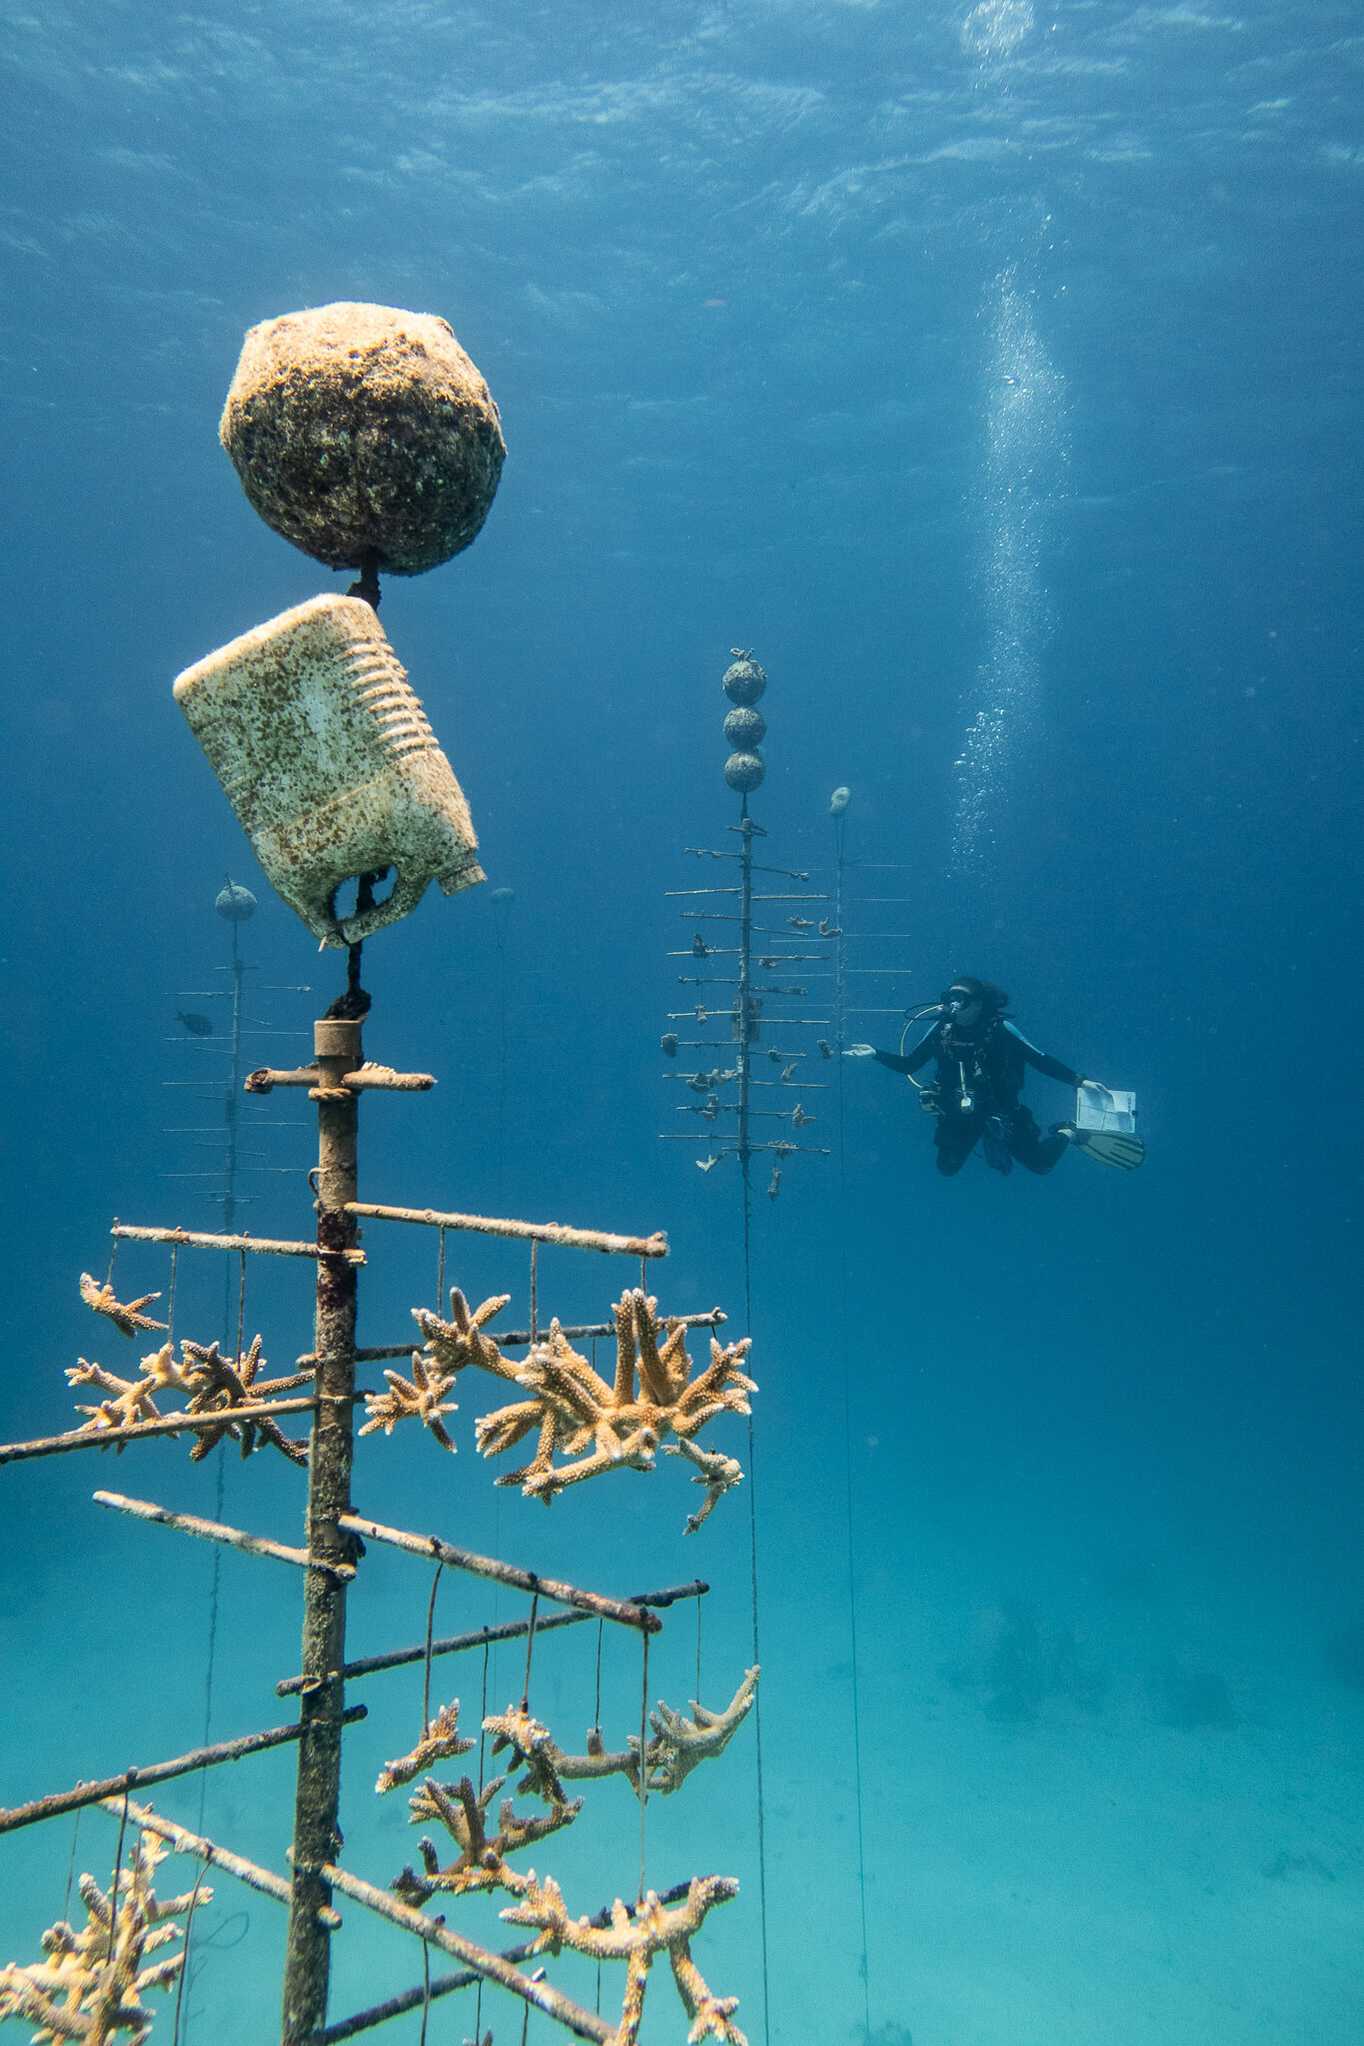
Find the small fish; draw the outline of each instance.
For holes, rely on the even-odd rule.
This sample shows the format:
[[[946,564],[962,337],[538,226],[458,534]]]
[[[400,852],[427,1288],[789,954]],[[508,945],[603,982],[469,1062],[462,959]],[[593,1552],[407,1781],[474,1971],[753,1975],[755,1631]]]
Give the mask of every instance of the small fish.
[[[212,1035],[215,1027],[212,1019],[198,1012],[176,1011],[176,1019],[188,1033],[200,1037]]]

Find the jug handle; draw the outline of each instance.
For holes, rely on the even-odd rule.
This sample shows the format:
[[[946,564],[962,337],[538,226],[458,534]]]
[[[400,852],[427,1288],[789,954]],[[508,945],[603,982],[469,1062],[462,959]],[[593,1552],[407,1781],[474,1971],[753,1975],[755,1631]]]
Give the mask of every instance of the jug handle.
[[[418,873],[406,874],[400,869],[390,892],[383,901],[364,911],[338,921],[336,927],[341,942],[348,946],[362,942],[373,933],[406,916],[416,907],[426,889],[429,877]]]

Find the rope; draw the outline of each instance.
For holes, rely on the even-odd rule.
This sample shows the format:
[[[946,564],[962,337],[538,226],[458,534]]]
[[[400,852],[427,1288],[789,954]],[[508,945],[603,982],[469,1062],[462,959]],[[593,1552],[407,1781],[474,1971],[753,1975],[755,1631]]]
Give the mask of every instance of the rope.
[[[754,1708],[760,1935],[764,2046],[770,2046],[769,1947],[763,1738],[763,1700],[759,1693]],[[752,1620],[752,1661],[756,1665],[761,1663],[756,1456],[753,1418],[750,1412],[747,1422],[748,1491]],[[749,1152],[741,1136],[740,1167],[742,1198],[742,1239],[746,1335],[752,1336],[752,1195]],[[747,922],[741,924],[740,997],[737,1026],[742,1088],[746,1090],[748,1081],[750,1015],[748,1005],[750,931]],[[743,837],[744,874],[748,874],[752,855],[752,836],[746,830]],[[746,825],[749,817],[747,792],[741,794],[740,823]]]
[[[244,1249],[239,1252],[239,1271],[236,1334],[236,1356],[239,1361],[244,1353],[244,1334],[246,1310],[247,1268],[247,1255]]]
[[[430,1961],[430,1942],[422,1941],[423,1961],[423,1991],[422,2018],[419,2036],[419,2046],[426,2046],[431,1986]]]
[[[186,1918],[184,1943],[177,1980],[172,2046],[179,2046],[181,2035],[182,2007],[186,1980],[189,1970],[190,1946],[194,1921],[194,1915],[204,1878],[208,1871],[210,1864],[206,1859],[201,1865],[195,1881]]]
[[[840,1230],[838,1260],[840,1311],[840,1346],[848,1603],[851,1671],[851,1695],[861,1953],[860,1964],[864,2011],[864,2037],[871,2037],[867,1898],[864,1828],[864,1802],[860,1715],[860,1670],[856,1595],[856,1563],[850,1374],[847,1338],[848,1282],[846,1236]],[[844,941],[841,935],[845,817],[835,819],[836,882],[834,916],[840,960],[837,1047],[840,1054],[835,1077],[840,1212],[847,1213],[844,1076],[842,1059],[843,1013],[841,963]]]
[[[71,1845],[66,1882],[62,1915],[64,1920],[69,1918],[71,1893],[73,1887],[79,1835],[81,1812],[79,1808],[75,1813],[71,1841]]]
[[[481,1794],[485,1784],[485,1765],[486,1731],[483,1724],[487,1717],[489,1668],[489,1643],[485,1641],[483,1645],[480,1717],[479,1764],[479,1789]]]
[[[173,1245],[170,1250],[168,1283],[167,1330],[168,1343],[174,1341],[175,1310],[179,1245]],[[110,1273],[112,1277],[113,1261],[111,1257]]]
[[[445,1289],[446,1285],[446,1270],[447,1230],[442,1225],[438,1231],[438,1247],[436,1293],[436,1306],[438,1314],[448,1311]]]
[[[222,1552],[215,1544],[211,1565],[208,1636],[204,1692],[203,1745],[209,1745],[216,1669],[216,1646],[219,1622]],[[236,1314],[235,1359],[239,1363],[244,1351],[248,1261],[246,1251],[238,1252],[239,1265]],[[215,1453],[215,1518],[221,1521],[224,1517],[226,1457],[220,1444]],[[208,1770],[206,1766],[199,1774],[198,1828],[202,1832],[205,1820]],[[174,1263],[172,1267],[171,1302],[174,1298]],[[178,1258],[178,1246],[172,1246],[172,1259]]]
[[[767,1890],[764,1780],[761,1693],[754,1706],[759,1878],[759,1901],[764,2042],[770,2042]],[[755,1454],[753,1421],[750,1413],[747,1423],[747,1449],[748,1463],[753,1663],[760,1666],[759,1611]],[[746,1298],[748,1291],[746,1262]]]
[[[539,1595],[537,1591],[532,1596],[528,1628],[526,1656],[521,1704],[522,1712],[527,1711],[529,1706],[529,1694],[532,1664],[536,1633]]]
[[[642,1904],[645,1896],[646,1818],[648,1798],[647,1734],[648,1728],[649,1672],[649,1654],[650,1638],[647,1632],[642,1635],[642,1669],[639,1750],[638,1790],[640,1812],[638,1901]]]
[[[437,1561],[429,1595],[426,1624],[422,1703],[422,1716],[421,1737],[425,1738],[430,1721],[430,1691],[434,1620],[438,1590],[444,1567],[444,1560]]]
[[[531,1347],[535,1345],[538,1335],[538,1242],[533,1239],[530,1246],[529,1263],[529,1329]]]
[[[596,1644],[594,1706],[592,1723],[595,1728],[600,1729],[601,1705],[602,1663],[604,1620],[599,1619]]]
[[[120,1822],[113,1872],[110,1900],[110,1918],[109,1939],[106,1954],[106,1962],[111,1964],[117,1927],[119,1881],[122,1869],[123,1852],[128,1816],[128,1793],[125,1789],[122,1800]]]

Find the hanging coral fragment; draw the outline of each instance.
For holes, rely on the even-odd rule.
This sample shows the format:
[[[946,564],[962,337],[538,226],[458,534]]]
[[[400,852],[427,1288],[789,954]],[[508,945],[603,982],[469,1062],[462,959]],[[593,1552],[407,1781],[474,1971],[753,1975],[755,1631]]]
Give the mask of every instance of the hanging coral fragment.
[[[709,1363],[694,1375],[683,1323],[661,1319],[656,1298],[631,1288],[613,1305],[617,1354],[614,1378],[608,1383],[572,1345],[556,1319],[520,1364],[508,1359],[484,1329],[506,1304],[506,1296],[491,1297],[472,1311],[462,1291],[454,1288],[449,1321],[426,1309],[412,1309],[427,1346],[413,1361],[412,1381],[388,1371],[389,1392],[370,1396],[364,1433],[381,1428],[388,1434],[399,1419],[420,1418],[446,1447],[453,1447],[439,1422],[458,1374],[473,1366],[517,1387],[526,1396],[478,1419],[476,1444],[485,1457],[502,1454],[533,1434],[537,1443],[530,1461],[497,1479],[549,1504],[560,1490],[612,1469],[651,1470],[666,1435],[678,1438],[665,1452],[683,1455],[695,1464],[707,1498],[685,1524],[688,1533],[700,1526],[720,1497],[743,1479],[742,1467],[733,1457],[702,1449],[693,1439],[706,1424],[725,1412],[748,1416],[755,1383],[744,1370],[751,1339],[723,1345],[711,1334]]]
[[[153,1873],[167,1851],[151,1833],[142,1833],[127,1870],[120,1869],[114,1896],[107,1895],[90,1873],[79,1877],[79,1892],[86,1909],[86,1923],[79,1931],[61,1920],[42,1934],[43,1960],[23,1967],[12,1963],[0,1969],[0,2020],[14,2019],[38,2026],[34,2042],[81,2040],[88,2046],[108,2046],[121,2037],[138,2046],[150,2036],[153,2015],[141,1999],[150,1990],[171,1988],[183,1966],[183,1952],[150,1962],[149,1955],[182,1935],[183,1927],[173,1922],[212,1901],[213,1891],[205,1886],[173,1898],[158,1900],[151,1887]]]

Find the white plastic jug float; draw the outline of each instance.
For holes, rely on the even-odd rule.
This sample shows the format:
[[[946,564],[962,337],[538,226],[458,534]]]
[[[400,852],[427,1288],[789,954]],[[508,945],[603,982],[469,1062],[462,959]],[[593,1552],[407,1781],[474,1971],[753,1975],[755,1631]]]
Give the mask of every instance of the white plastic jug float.
[[[250,631],[179,675],[172,688],[274,888],[323,943],[350,944],[411,912],[432,879],[449,895],[484,879],[466,799],[371,605],[357,597],[319,596]],[[390,894],[373,907],[347,918],[337,916],[337,892],[352,878],[386,868],[397,870]]]
[[[325,945],[353,945],[412,911],[432,879],[449,895],[483,880],[468,803],[376,614],[379,573],[418,575],[467,547],[481,529],[499,480],[505,450],[498,411],[486,384],[444,320],[385,307],[343,302],[265,322],[248,332],[219,431],[252,505],[272,528],[328,567],[356,567],[362,576],[349,596],[318,596],[253,629],[181,673],[173,690],[274,888]],[[341,889],[386,871],[394,878],[382,901],[360,893],[353,914],[340,912]]]

